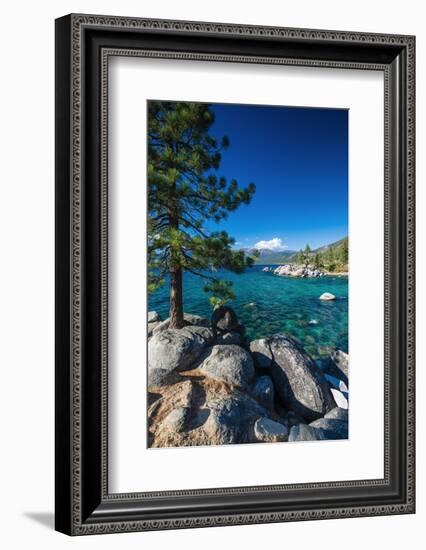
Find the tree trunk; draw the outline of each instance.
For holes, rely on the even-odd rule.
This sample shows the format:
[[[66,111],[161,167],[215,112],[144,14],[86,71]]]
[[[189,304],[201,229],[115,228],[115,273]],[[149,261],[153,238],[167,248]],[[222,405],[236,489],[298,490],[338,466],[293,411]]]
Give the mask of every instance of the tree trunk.
[[[170,272],[170,312],[169,310],[170,322],[169,327],[173,329],[184,327],[183,310],[183,297],[182,274],[182,268],[177,268]]]

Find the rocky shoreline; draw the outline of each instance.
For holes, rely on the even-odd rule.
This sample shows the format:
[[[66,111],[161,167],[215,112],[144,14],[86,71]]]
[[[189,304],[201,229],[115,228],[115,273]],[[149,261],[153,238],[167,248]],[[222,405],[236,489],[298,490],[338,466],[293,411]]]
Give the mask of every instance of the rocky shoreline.
[[[186,327],[179,329],[170,329],[168,320],[162,320],[156,312],[148,313],[148,447],[166,447],[244,443],[336,439],[346,439],[348,435],[348,355],[337,349],[328,358],[316,362],[307,354],[296,340],[286,335],[276,334],[266,339],[246,341],[244,328],[231,308],[221,307],[214,311],[211,320],[188,314],[184,316]]]
[[[349,272],[333,272],[322,269],[316,268],[309,266],[303,266],[295,264],[285,264],[275,267],[267,266],[262,269],[263,272],[270,272],[275,275],[288,277],[309,278],[317,278],[325,276],[338,276],[347,277]]]

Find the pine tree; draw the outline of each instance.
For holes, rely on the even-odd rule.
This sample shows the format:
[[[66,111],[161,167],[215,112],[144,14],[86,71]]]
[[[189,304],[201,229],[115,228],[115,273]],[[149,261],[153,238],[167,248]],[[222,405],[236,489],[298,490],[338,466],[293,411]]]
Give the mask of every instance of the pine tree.
[[[349,256],[348,237],[345,237],[343,240],[341,247],[341,258],[342,264],[346,265],[348,264]]]
[[[325,258],[328,265],[328,267],[327,265],[329,271],[335,271],[336,267],[335,260],[335,256],[333,248],[329,246],[325,254]]]
[[[300,249],[296,256],[296,263],[301,265],[304,264],[304,253],[302,249]]]
[[[152,292],[165,282],[165,276],[170,275],[170,328],[180,328],[184,325],[183,314],[183,272],[187,271],[208,280],[205,290],[212,293],[211,303],[216,306],[232,298],[231,282],[220,280],[208,273],[223,268],[238,273],[244,272],[245,267],[253,264],[253,258],[233,249],[235,240],[224,231],[210,232],[206,226],[209,221],[219,222],[242,204],[249,204],[255,191],[255,186],[252,182],[245,188],[239,188],[235,180],[228,181],[215,175],[221,163],[221,151],[229,147],[229,140],[225,135],[219,143],[209,132],[215,118],[207,103],[159,102],[155,101],[148,104],[148,291]]]
[[[317,252],[314,257],[314,267],[317,269],[319,269],[323,267],[323,263],[322,256],[321,254]]]
[[[303,262],[306,268],[310,263],[311,249],[308,243],[303,252]]]

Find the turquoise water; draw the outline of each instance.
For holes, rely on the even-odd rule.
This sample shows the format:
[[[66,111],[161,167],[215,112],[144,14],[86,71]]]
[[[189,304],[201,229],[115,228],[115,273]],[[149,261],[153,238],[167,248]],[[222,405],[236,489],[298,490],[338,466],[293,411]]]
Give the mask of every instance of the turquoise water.
[[[236,299],[228,304],[234,308],[241,322],[246,328],[246,334],[249,340],[270,336],[275,333],[287,333],[298,339],[303,345],[307,352],[315,357],[326,356],[334,346],[348,353],[348,277],[327,276],[317,279],[305,279],[280,277],[268,272],[261,271],[264,266],[257,265],[240,275],[225,272],[215,274],[219,277],[232,280]],[[184,273],[184,311],[209,318],[212,311],[207,294],[203,291],[204,281],[195,275]],[[149,296],[149,310],[157,310],[164,319],[168,316],[169,300],[169,290],[167,284]],[[318,297],[325,292],[331,292],[337,299],[331,302],[322,302]]]

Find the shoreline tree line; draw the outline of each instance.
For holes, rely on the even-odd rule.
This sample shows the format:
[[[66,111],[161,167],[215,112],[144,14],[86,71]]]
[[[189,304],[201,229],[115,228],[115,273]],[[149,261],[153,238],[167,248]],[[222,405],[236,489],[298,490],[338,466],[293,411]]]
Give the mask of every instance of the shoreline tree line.
[[[348,271],[349,253],[349,248],[348,237],[345,237],[337,246],[329,246],[322,250],[312,251],[308,244],[296,254],[295,261],[296,264],[307,266],[309,265],[314,267],[317,269],[324,269],[331,272]]]

